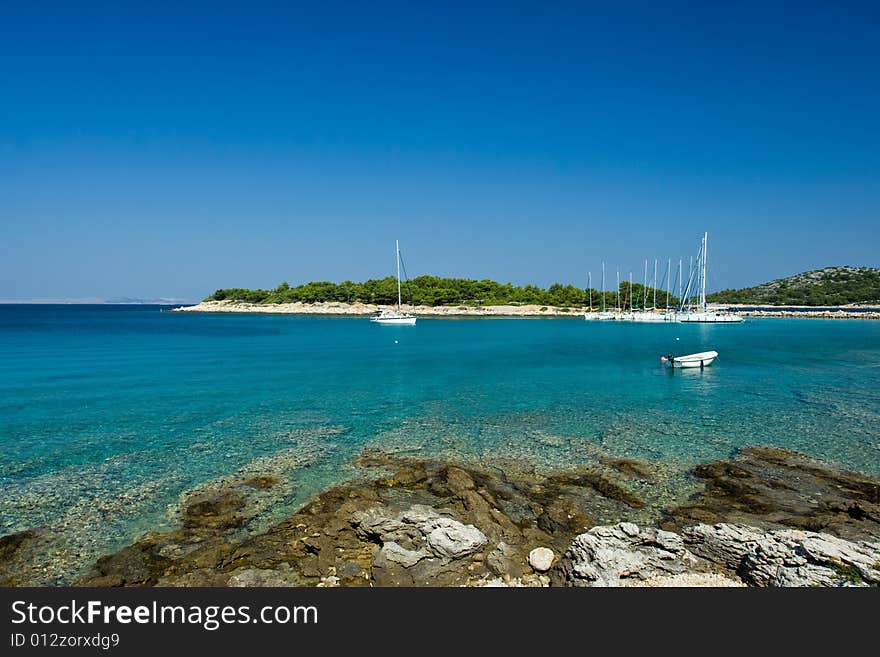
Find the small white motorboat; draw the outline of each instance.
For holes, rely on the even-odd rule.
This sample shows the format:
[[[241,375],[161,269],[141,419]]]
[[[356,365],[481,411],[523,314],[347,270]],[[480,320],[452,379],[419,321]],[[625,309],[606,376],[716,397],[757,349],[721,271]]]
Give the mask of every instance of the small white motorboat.
[[[711,365],[718,356],[718,352],[714,351],[707,351],[694,354],[676,357],[671,355],[665,356],[661,356],[661,362],[667,363],[673,368],[701,368]]]

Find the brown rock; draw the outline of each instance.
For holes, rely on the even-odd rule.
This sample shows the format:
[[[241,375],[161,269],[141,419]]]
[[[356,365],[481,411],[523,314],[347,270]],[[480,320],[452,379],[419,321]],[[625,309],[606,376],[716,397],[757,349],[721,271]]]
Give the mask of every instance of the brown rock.
[[[831,534],[849,540],[878,540],[880,536],[880,482],[861,474],[834,469],[798,453],[771,447],[754,447],[743,450],[731,460],[700,465],[693,470],[694,475],[705,482],[705,488],[687,503],[668,512],[662,527],[674,530],[693,524],[735,523],[759,527],[788,527]]]

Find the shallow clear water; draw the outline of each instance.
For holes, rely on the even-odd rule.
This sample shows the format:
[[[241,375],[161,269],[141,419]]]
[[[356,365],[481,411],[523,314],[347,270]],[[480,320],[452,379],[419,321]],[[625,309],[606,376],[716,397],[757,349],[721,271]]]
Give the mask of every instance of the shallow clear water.
[[[420,319],[416,327],[376,326],[363,319],[287,316],[172,313],[144,306],[0,306],[0,535],[45,523],[66,530],[100,521],[100,550],[124,544],[145,528],[167,521],[166,511],[182,491],[275,453],[301,452],[311,465],[298,473],[294,504],[326,485],[351,475],[350,463],[365,447],[488,460],[521,459],[547,469],[588,461],[606,453],[648,459],[679,470],[754,443],[792,448],[852,469],[880,474],[880,322],[866,320],[764,319],[733,326],[617,324],[568,319]],[[689,353],[716,349],[721,357],[709,369],[670,372],[659,364],[661,353]]]

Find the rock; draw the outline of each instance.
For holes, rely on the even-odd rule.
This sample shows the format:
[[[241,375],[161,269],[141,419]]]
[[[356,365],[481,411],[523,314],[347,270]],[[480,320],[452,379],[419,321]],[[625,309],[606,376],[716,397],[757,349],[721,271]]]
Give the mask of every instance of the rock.
[[[877,526],[878,484],[861,476],[824,469],[803,457],[768,448],[747,450],[732,460],[697,468],[696,474],[706,482],[706,491],[664,516],[662,529],[647,529],[661,519],[658,509],[645,503],[656,498],[648,467],[633,461],[609,461],[545,475],[501,466],[488,468],[371,453],[362,458],[364,478],[320,492],[289,517],[271,526],[260,524],[260,517],[292,483],[254,469],[181,496],[177,529],[145,535],[134,544],[99,560],[80,585],[261,586],[472,585],[498,578],[508,584],[594,586],[629,585],[695,585],[744,581],[757,586],[876,584],[880,562],[872,532]],[[0,538],[0,583],[28,584],[21,563],[34,563],[38,536],[27,534]],[[698,527],[703,518],[743,520],[713,531]],[[813,523],[830,528],[820,533],[809,528]]]
[[[622,586],[634,581],[643,581],[658,577],[692,571],[698,564],[696,557],[686,549],[682,538],[676,534],[656,529],[641,528],[631,523],[620,523],[613,526],[595,527],[583,534],[577,536],[561,560],[551,571],[551,583],[558,586]]]
[[[504,582],[504,580],[499,577],[491,579],[482,584],[483,587],[492,588],[507,588],[508,584]]]
[[[399,514],[390,514],[386,509],[376,508],[356,513],[351,521],[359,535],[386,545],[393,543],[390,554],[385,555],[390,560],[402,564],[408,562],[412,565],[422,558],[432,555],[445,559],[458,559],[477,551],[487,543],[486,535],[472,525],[466,525],[457,520],[443,515],[434,509],[424,505],[414,505]]]
[[[770,447],[752,447],[741,451],[735,458],[697,466],[692,473],[705,482],[705,490],[694,496],[688,503],[670,510],[662,528],[675,531],[697,524],[729,523],[770,529],[784,527],[831,534],[852,541],[880,541],[880,482],[859,474],[835,469],[798,453]]]
[[[498,577],[473,583],[477,586],[491,588],[532,588],[545,587],[549,586],[549,578],[544,575],[533,575],[514,578],[506,578]]]
[[[374,561],[378,559],[383,559],[406,568],[412,567],[422,559],[431,556],[429,552],[423,548],[418,550],[407,550],[395,542],[391,541],[385,543],[374,558]]]
[[[519,576],[523,574],[522,564],[520,562],[521,557],[519,551],[514,548],[502,540],[487,556],[486,563],[488,570],[495,575],[509,575],[513,577]]]
[[[685,541],[694,553],[737,574],[749,584],[762,587],[880,585],[880,543],[848,541],[828,534],[789,529],[767,531],[745,526],[720,523],[715,525],[698,525],[684,530]]]
[[[148,537],[131,546],[124,548],[118,552],[101,558],[97,561],[93,569],[79,584],[85,586],[100,586],[112,581],[114,586],[153,586],[157,585],[162,575],[171,565],[172,561],[160,554],[160,548],[155,541]]]
[[[494,575],[536,583],[543,581],[528,564],[528,549],[540,545],[562,555],[575,536],[600,521],[613,522],[643,508],[642,523],[658,516],[629,490],[630,468],[615,468],[599,464],[546,475],[505,466],[477,467],[471,464],[408,458],[368,449],[357,462],[364,477],[319,492],[288,518],[267,527],[264,514],[284,504],[297,486],[267,460],[182,494],[171,519],[180,522],[174,530],[146,535],[132,545],[99,560],[78,582],[82,585],[171,585],[217,586],[270,580],[275,570],[284,582],[295,574],[301,585],[346,586],[387,585],[466,585]],[[13,555],[14,564],[0,562],[0,583],[8,572],[12,583],[27,584],[29,574],[22,575],[22,564],[39,562],[31,556],[30,538],[19,549],[11,538],[0,546]]]
[[[457,559],[478,551],[487,541],[485,535],[472,525],[465,525],[457,521],[445,518],[443,524],[433,529],[427,537],[428,547],[439,556],[452,559]]]
[[[684,573],[657,577],[642,581],[634,582],[630,586],[661,588],[683,587],[692,588],[697,587],[726,588],[743,587],[747,586],[741,580],[714,573],[701,573]]]
[[[34,528],[16,533],[0,536],[0,560],[4,561],[8,560],[26,544],[37,536],[37,532]]]
[[[462,491],[474,488],[475,485],[471,475],[461,468],[452,466],[447,469],[446,482],[449,489],[452,492]]]
[[[538,572],[545,572],[551,569],[555,554],[551,549],[544,547],[538,547],[530,551],[528,559],[529,563],[534,570]]]
[[[552,500],[537,517],[537,524],[539,528],[548,533],[567,532],[576,533],[585,529],[588,520],[578,512],[570,500],[563,497]]]
[[[34,558],[27,554],[27,546],[34,542],[40,532],[35,529],[30,529],[0,537],[0,586],[6,587],[27,585],[26,581],[19,581],[13,572],[4,572],[4,566],[13,562],[13,556],[21,560],[26,560]]]
[[[662,517],[644,501],[656,499],[648,476],[654,470],[637,462],[614,460],[545,475],[504,466],[481,467],[367,452],[360,462],[365,478],[324,490],[283,521],[267,527],[259,517],[289,490],[291,482],[255,467],[181,496],[178,529],[145,535],[134,544],[99,560],[79,584],[95,586],[422,586],[480,585],[488,582],[515,585],[627,586],[734,585],[744,581],[754,586],[853,585],[877,584],[880,573],[879,485],[863,476],[832,470],[798,455],[769,448],[754,448],[726,461],[698,467],[694,473],[706,482],[706,490]],[[25,586],[31,573],[21,565],[37,563],[42,530],[0,538],[0,581]],[[662,529],[647,529],[662,519]]]
[[[228,579],[226,585],[232,587],[282,587],[301,586],[304,581],[288,568],[271,570],[250,568],[236,570]]]
[[[416,504],[403,511],[395,513],[385,508],[376,507],[354,514],[352,521],[358,535],[382,545],[372,558],[372,578],[379,585],[408,585],[431,584],[438,585],[462,583],[470,576],[467,566],[458,566],[458,562],[480,550],[487,544],[487,537],[473,525],[467,525],[426,505]]]

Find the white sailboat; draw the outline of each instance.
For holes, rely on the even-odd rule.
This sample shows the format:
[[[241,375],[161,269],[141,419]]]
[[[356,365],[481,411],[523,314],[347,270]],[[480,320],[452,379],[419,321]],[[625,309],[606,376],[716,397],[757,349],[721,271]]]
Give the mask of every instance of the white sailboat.
[[[654,267],[653,292],[653,303],[651,308],[647,307],[648,293],[648,260],[645,261],[645,272],[643,290],[644,299],[643,297],[642,309],[631,313],[629,320],[638,323],[661,323],[675,321],[673,315],[664,310],[659,310],[656,305],[657,267],[657,262],[655,258]]]
[[[372,317],[370,321],[381,325],[415,325],[417,319],[414,315],[402,312],[401,307],[400,256],[399,243],[396,239],[395,243],[397,272],[397,281],[398,301],[395,309],[384,309],[377,315]]]
[[[696,271],[692,270],[684,294],[679,311],[675,315],[675,321],[682,323],[738,323],[743,322],[743,317],[727,311],[709,311],[706,300],[707,262],[707,253],[708,233],[704,233],[698,258]],[[686,301],[690,296],[693,280],[696,274],[700,291],[696,307],[689,306]]]
[[[590,293],[589,310],[585,312],[584,317],[586,320],[607,321],[616,319],[616,313],[608,311],[606,307],[605,272],[605,261],[602,262],[601,305],[601,310],[597,311],[593,311],[592,296],[592,292],[591,273],[588,284]],[[619,271],[618,278],[619,280]]]
[[[678,286],[679,306],[675,309],[669,308],[672,267],[671,258],[667,263],[666,286],[666,309],[657,308],[658,263],[655,259],[652,291],[653,299],[652,307],[648,307],[648,260],[645,261],[641,303],[637,304],[633,296],[632,271],[629,280],[629,308],[626,307],[626,299],[620,307],[620,279],[618,270],[618,302],[616,311],[606,311],[604,304],[604,262],[603,266],[603,306],[600,312],[592,312],[592,299],[590,299],[590,310],[584,313],[585,320],[605,320],[643,323],[739,323],[744,321],[742,316],[726,311],[709,310],[706,300],[707,268],[707,253],[708,233],[704,233],[695,267],[692,257],[689,267],[689,276],[684,290],[682,290],[682,279],[683,263],[679,259],[678,272]]]

